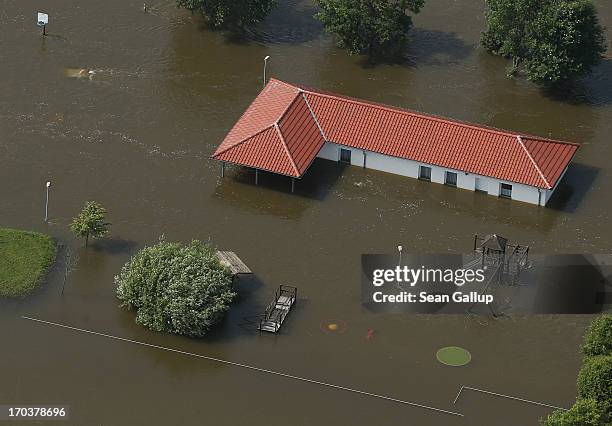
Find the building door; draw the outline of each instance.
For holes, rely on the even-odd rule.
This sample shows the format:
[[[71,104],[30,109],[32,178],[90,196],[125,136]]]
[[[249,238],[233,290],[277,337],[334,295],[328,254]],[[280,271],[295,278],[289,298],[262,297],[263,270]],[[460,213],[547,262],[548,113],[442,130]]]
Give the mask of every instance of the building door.
[[[340,162],[342,163],[351,164],[351,150],[341,148],[340,151]]]
[[[486,187],[484,179],[477,177],[475,179],[475,190],[477,191],[484,192],[488,192]]]

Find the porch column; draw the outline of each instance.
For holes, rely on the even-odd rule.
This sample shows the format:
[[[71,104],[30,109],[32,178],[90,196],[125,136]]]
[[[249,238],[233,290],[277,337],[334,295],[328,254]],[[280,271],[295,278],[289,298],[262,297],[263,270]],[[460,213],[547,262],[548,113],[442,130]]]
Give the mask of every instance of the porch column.
[[[294,193],[295,185],[295,178],[292,177],[291,180],[291,192]]]
[[[222,178],[224,177],[225,161],[224,163],[222,160],[220,169],[221,177]]]
[[[258,169],[255,169],[255,185],[258,185]]]

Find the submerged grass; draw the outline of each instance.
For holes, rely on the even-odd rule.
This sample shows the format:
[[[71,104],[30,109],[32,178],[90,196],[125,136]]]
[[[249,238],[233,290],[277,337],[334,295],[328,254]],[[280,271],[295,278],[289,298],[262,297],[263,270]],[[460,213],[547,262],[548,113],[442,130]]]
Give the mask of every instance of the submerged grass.
[[[56,245],[51,237],[39,233],[17,230],[0,228],[0,297],[25,297],[37,288],[55,259],[56,251]]]

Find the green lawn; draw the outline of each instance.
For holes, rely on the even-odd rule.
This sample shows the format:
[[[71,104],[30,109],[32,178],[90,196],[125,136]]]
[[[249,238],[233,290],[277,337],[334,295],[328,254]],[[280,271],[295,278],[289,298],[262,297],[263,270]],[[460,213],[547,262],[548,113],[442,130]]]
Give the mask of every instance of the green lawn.
[[[37,288],[55,259],[56,251],[56,245],[51,237],[39,233],[0,228],[0,297],[24,297]]]

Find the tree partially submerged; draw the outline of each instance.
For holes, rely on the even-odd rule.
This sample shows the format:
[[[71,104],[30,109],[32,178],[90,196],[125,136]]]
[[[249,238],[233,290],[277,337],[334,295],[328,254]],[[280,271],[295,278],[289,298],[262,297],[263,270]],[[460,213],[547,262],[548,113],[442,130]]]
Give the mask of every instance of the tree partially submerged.
[[[602,409],[596,401],[592,399],[580,399],[568,410],[558,410],[551,414],[543,423],[544,426],[601,426],[605,425],[605,416]]]
[[[90,237],[97,238],[104,236],[109,232],[110,224],[106,220],[106,209],[93,200],[85,203],[84,207],[78,216],[74,218],[70,226],[71,230],[76,236],[85,238],[85,245],[87,246]]]
[[[577,379],[578,399],[570,410],[557,410],[541,422],[545,426],[603,426],[612,424],[612,332],[610,328],[612,324],[612,315],[604,315],[595,319],[588,328],[582,348],[585,358]]]
[[[584,356],[594,356],[612,354],[612,315],[603,315],[593,320],[587,331],[582,349]]]
[[[596,10],[591,0],[486,0],[488,6],[486,31],[482,33],[481,43],[489,52],[512,59],[512,64],[508,73],[512,76],[523,69],[528,79],[541,85],[552,85],[577,78],[589,72],[601,59],[606,50],[603,29],[598,21]]]
[[[612,355],[590,357],[586,359],[584,364],[579,373],[577,384],[578,392],[579,397],[586,399],[593,399],[601,403],[612,403]]]
[[[235,295],[232,289],[232,280],[230,271],[220,263],[213,248],[199,241],[194,241],[187,245],[167,242],[162,239],[158,244],[142,249],[123,267],[120,274],[115,277],[118,298],[122,301],[122,305],[137,311],[136,322],[152,330],[196,337],[204,336],[213,325],[220,321],[228,309]]]
[[[400,52],[406,45],[408,41],[408,32],[412,25],[412,20],[408,12],[418,13],[423,6],[425,0],[316,0],[320,8],[319,12],[315,15],[324,25],[327,31],[337,36],[339,46],[345,48],[352,54],[366,54],[371,57],[376,57],[394,55]]]
[[[195,12],[201,13],[209,24],[213,27],[218,28],[241,29],[257,23],[261,21],[269,14],[276,4],[276,0],[177,0],[177,6]]]

